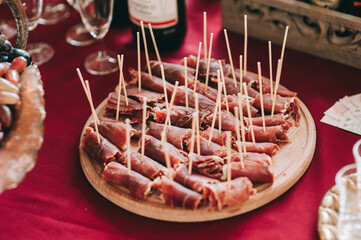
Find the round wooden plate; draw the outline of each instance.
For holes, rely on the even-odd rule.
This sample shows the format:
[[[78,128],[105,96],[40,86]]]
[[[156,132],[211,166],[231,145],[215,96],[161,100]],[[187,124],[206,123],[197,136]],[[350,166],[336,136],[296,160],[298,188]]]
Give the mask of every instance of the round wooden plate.
[[[257,193],[253,198],[234,206],[225,208],[220,211],[207,206],[197,210],[192,210],[176,207],[169,207],[162,202],[159,195],[153,194],[145,200],[133,198],[126,189],[114,185],[106,182],[102,178],[102,166],[88,156],[86,152],[80,148],[80,159],[83,170],[88,180],[97,191],[106,198],[120,207],[136,214],[155,219],[176,222],[201,222],[222,219],[231,217],[245,213],[260,207],[268,203],[284,193],[298,181],[307,169],[312,159],[315,150],[316,132],[314,121],[307,107],[299,99],[301,115],[300,126],[291,128],[288,135],[292,142],[288,144],[283,144],[280,151],[276,155],[272,157],[272,168],[275,178],[274,184],[262,184],[257,187]],[[100,117],[105,112],[106,99],[97,108],[97,112]],[[92,118],[90,116],[84,127],[82,134],[83,135]]]

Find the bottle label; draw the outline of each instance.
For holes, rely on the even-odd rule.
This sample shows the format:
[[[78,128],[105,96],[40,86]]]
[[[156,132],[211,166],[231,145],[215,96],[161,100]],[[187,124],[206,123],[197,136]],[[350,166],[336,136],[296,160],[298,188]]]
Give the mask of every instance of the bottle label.
[[[151,22],[152,28],[164,28],[173,26],[177,24],[178,22],[177,0],[128,0],[129,15],[132,22],[140,26],[140,21],[143,21],[144,26]]]

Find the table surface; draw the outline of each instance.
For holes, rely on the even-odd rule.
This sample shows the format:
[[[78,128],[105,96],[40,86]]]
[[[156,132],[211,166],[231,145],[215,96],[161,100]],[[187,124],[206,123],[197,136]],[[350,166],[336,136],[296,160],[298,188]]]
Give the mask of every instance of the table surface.
[[[118,73],[105,76],[93,76],[86,73],[82,64],[87,55],[97,50],[97,44],[86,47],[74,47],[65,42],[64,35],[69,28],[80,21],[79,16],[73,11],[72,16],[63,22],[53,26],[40,26],[33,32],[34,38],[48,42],[56,48],[55,58],[40,68],[45,88],[46,113],[44,143],[39,153],[36,166],[16,189],[5,191],[0,197],[0,239],[170,239],[317,239],[317,210],[323,196],[334,184],[335,174],[341,167],[354,161],[351,151],[353,144],[361,137],[320,122],[324,111],[333,105],[341,96],[359,93],[361,89],[360,70],[292,50],[286,48],[281,83],[290,89],[298,92],[299,96],[309,109],[315,121],[317,130],[317,140],[315,154],[307,172],[289,191],[265,206],[243,215],[224,220],[202,223],[171,223],[154,220],[135,215],[118,207],[104,198],[93,189],[85,177],[80,165],[78,147],[81,130],[91,112],[75,71],[75,67],[80,67],[86,79],[90,81],[95,105],[99,104],[116,85],[118,80]],[[183,57],[197,52],[198,42],[202,40],[202,11],[208,11],[208,31],[214,33],[214,45],[212,53],[213,57],[228,59],[222,28],[220,1],[213,0],[187,1],[187,33],[182,46],[177,51],[162,54],[162,60],[176,62]],[[125,54],[125,69],[136,66],[136,47],[129,28],[110,30],[105,39],[106,45],[112,51]],[[248,67],[250,71],[256,72],[256,62],[260,60],[263,64],[263,74],[268,77],[268,47],[266,42],[250,38],[248,49]],[[243,35],[229,33],[230,43],[236,65],[239,54],[243,54]],[[273,45],[274,63],[280,52],[280,46]],[[152,53],[151,58],[156,59]]]

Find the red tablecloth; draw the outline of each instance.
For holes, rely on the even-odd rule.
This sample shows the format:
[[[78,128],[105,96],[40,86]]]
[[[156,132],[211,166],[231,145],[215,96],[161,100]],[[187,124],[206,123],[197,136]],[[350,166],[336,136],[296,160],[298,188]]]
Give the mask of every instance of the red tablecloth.
[[[352,145],[361,137],[320,122],[324,111],[341,97],[358,93],[361,89],[360,70],[349,67],[292,50],[286,49],[281,83],[297,92],[311,112],[317,126],[317,142],[316,149],[311,165],[305,174],[289,191],[265,206],[246,214],[229,219],[204,223],[170,223],[145,218],[123,210],[104,198],[94,190],[85,177],[79,162],[78,148],[81,131],[90,114],[90,109],[75,71],[75,67],[80,67],[86,78],[90,80],[95,104],[98,105],[117,84],[118,73],[102,77],[86,74],[82,66],[85,57],[97,49],[97,45],[86,47],[76,47],[68,45],[64,39],[65,32],[80,19],[74,11],[71,18],[57,25],[49,26],[40,26],[35,30],[36,38],[49,42],[56,48],[55,58],[40,68],[44,83],[47,117],[45,121],[45,130],[44,143],[39,153],[37,165],[16,189],[7,191],[0,195],[0,239],[199,239],[317,239],[317,211],[321,200],[326,191],[334,185],[334,176],[341,167],[354,161],[351,152]],[[161,55],[164,61],[177,62],[181,57],[191,54],[196,54],[198,42],[202,40],[202,12],[207,10],[209,31],[214,33],[213,57],[228,59],[222,30],[220,1],[187,1],[187,33],[182,47],[176,51]],[[129,29],[111,29],[105,39],[107,47],[116,52],[125,54],[125,69],[136,66],[136,48]],[[256,61],[264,62],[263,74],[268,76],[268,62],[267,43],[249,38],[249,70],[256,72]],[[243,53],[243,35],[229,33],[230,42],[235,61],[238,65],[238,55]],[[273,46],[274,63],[280,52],[280,46]]]

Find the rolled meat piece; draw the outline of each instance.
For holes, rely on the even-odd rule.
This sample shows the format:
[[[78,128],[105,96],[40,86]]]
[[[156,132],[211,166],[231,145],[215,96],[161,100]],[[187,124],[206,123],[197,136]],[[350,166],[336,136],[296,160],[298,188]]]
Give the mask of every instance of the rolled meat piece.
[[[168,142],[180,149],[183,150],[183,147],[185,144],[186,139],[190,138],[192,130],[190,129],[181,128],[173,126],[166,125],[153,122],[150,122],[149,128],[147,134],[148,134],[160,140],[161,140],[161,135],[165,128],[166,126],[166,134],[167,142]]]
[[[209,72],[209,76],[212,77],[216,78],[217,76],[217,70],[219,70],[219,64],[217,59],[211,58]],[[207,73],[207,62],[208,61],[203,58],[201,58],[199,62],[199,76],[201,77],[205,77]],[[187,66],[194,68],[196,68],[197,62],[197,57],[193,55],[191,55],[187,57]],[[229,64],[225,64],[225,60],[221,60],[221,61],[223,68],[223,72],[225,76],[229,75],[231,71],[230,65]],[[180,63],[180,64],[184,65],[184,59],[182,59]]]
[[[295,97],[297,96],[297,92],[296,92],[289,90],[283,86],[281,85],[279,85],[277,90],[277,94],[283,97]],[[263,81],[263,85],[262,88],[264,93],[270,93],[271,91],[271,85],[269,81]],[[273,83],[273,92],[275,88],[275,83]],[[257,81],[257,89],[259,89],[259,85]]]
[[[125,124],[121,122],[117,122],[113,120],[107,118],[103,118],[105,119],[100,120],[100,124],[98,126],[99,133],[120,149],[125,150],[124,146],[126,142],[126,124]],[[129,133],[131,138],[134,134],[135,135],[139,137],[139,135],[135,129],[131,128]],[[94,129],[94,122],[92,122],[89,126]]]
[[[248,74],[246,75],[242,74],[243,76],[242,81],[246,83],[249,86],[256,85],[254,84],[258,83],[258,77],[255,75]],[[240,80],[240,74],[239,70],[235,70],[235,76],[237,81],[239,82]],[[232,73],[231,72],[229,77],[232,77]]]
[[[253,126],[254,133],[256,142],[262,142],[281,143],[285,143],[290,142],[290,140],[286,134],[287,130],[289,129],[289,125],[278,125],[276,126],[269,126],[265,127],[265,131],[264,132],[263,127],[259,126]],[[252,136],[250,128],[245,128],[246,138],[247,141],[252,141]]]
[[[128,97],[133,98],[134,98],[141,103],[143,103],[145,97],[147,98],[147,102],[150,103],[158,102],[163,99],[164,99],[164,95],[163,93],[159,93],[154,91],[146,90],[142,88],[140,92],[138,86],[134,85],[131,85],[127,86],[127,93]]]
[[[126,105],[125,96],[121,95],[120,94],[119,110],[120,114],[125,113],[133,113],[138,110],[142,110],[142,104],[132,99],[128,98],[128,106]],[[108,96],[106,107],[110,109],[115,110],[117,109],[118,95],[118,93],[116,92],[111,92]]]
[[[256,189],[252,185],[251,181],[245,177],[241,177],[233,180],[230,183],[226,182],[222,182],[217,184],[207,185],[204,191],[204,196],[207,196],[210,202],[211,206],[220,210],[225,207],[229,207],[237,204],[247,200],[251,197],[256,194]]]
[[[211,114],[207,116],[203,119],[203,124],[205,124],[211,126],[213,119],[214,116],[216,116],[215,124],[215,128],[218,128],[219,130],[219,116],[221,116],[221,129],[225,131],[231,131],[235,132],[236,130],[236,120],[235,116],[231,113],[227,114],[227,112],[226,111],[222,111],[221,114],[218,112],[214,115],[215,114]]]
[[[164,165],[166,165],[165,153],[164,152],[161,141],[149,135],[145,135],[145,155],[163,164]],[[187,153],[177,148],[173,145],[169,143],[164,143],[167,145],[167,149],[170,159],[171,166],[177,165],[181,163],[184,164],[188,163]]]
[[[86,127],[86,132],[82,138],[80,147],[86,151],[93,159],[99,162],[104,164],[104,165],[110,162],[115,161],[121,157],[122,155],[120,150],[114,145],[105,138],[99,134],[100,142],[101,143],[98,143],[97,138],[97,134],[93,129],[88,127],[87,129]]]
[[[292,124],[286,120],[286,115],[281,113],[277,113],[279,114],[274,114],[272,119],[271,115],[265,115],[264,117],[266,126],[273,126],[286,124],[290,126],[291,128]],[[263,126],[263,123],[262,116],[258,117],[256,117],[252,118],[252,124],[255,125],[259,126]],[[248,118],[244,118],[245,124],[247,127],[250,126],[250,119]]]
[[[206,97],[215,102],[217,101],[218,91],[214,88],[209,86],[205,87],[207,86],[203,83],[199,81],[197,81],[196,88],[196,92]],[[195,83],[191,84],[189,86],[190,89],[194,89],[194,85]],[[223,102],[224,97],[223,93],[222,95],[221,93],[221,99]]]
[[[274,113],[282,113],[284,114],[291,109],[291,104],[293,103],[294,99],[295,98],[285,98],[278,95],[277,95],[274,109]],[[266,113],[271,113],[272,109],[272,104],[273,102],[269,93],[265,93],[267,94],[263,94],[263,98],[264,110]],[[252,105],[258,109],[261,109],[261,102],[260,95],[257,95],[252,103]]]
[[[247,152],[246,154],[243,154],[243,157],[244,161],[256,161],[263,162],[270,166],[272,165],[272,161],[270,156],[264,153]],[[240,162],[241,160],[241,158],[239,152],[235,152],[231,154],[231,162]],[[223,158],[226,160],[226,157]]]
[[[226,143],[227,132],[228,132],[232,133],[229,131],[221,131],[221,134],[217,129],[213,129],[212,134],[211,141],[218,144],[222,146],[224,146]],[[200,132],[201,136],[207,139],[208,140],[210,136],[211,128],[211,126],[204,131]],[[234,138],[232,136],[233,140],[234,142]]]
[[[224,164],[224,160],[218,156],[213,155],[205,156],[198,156],[197,154],[193,154],[191,155],[192,159],[192,168],[201,174],[211,178],[220,178],[222,175],[222,167]]]
[[[180,207],[192,209],[196,209],[203,205],[204,205],[204,200],[202,195],[185,187],[178,183],[169,179],[169,178],[163,176],[155,179],[153,183],[153,187],[157,189],[161,192],[166,205],[173,207]]]
[[[215,155],[221,157],[225,156],[227,153],[227,148],[216,143],[212,142],[208,145],[208,139],[204,139],[206,138],[200,136],[200,155],[207,156],[211,155]],[[186,142],[186,150],[189,152],[191,148],[191,139],[187,139]],[[197,137],[195,137],[194,153],[197,153]]]
[[[256,142],[254,145],[253,142],[245,142],[246,150],[247,152],[251,152],[264,153],[270,156],[273,156],[276,152],[280,150],[279,146],[277,144],[268,142]],[[243,142],[237,142],[234,144],[237,148],[241,147],[243,151]]]
[[[161,164],[146,156],[144,156],[144,160],[142,162],[141,155],[141,154],[137,152],[132,152],[131,154],[130,152],[131,169],[150,179],[154,179],[159,176],[163,175],[167,172],[167,168],[162,165]],[[127,153],[124,153],[123,155],[118,161],[122,163],[123,165],[128,166],[127,155]]]
[[[239,104],[238,97],[234,95],[228,95],[227,98],[229,106],[230,111],[234,113],[234,111],[235,107],[239,107]],[[258,113],[258,109],[251,105],[252,104],[250,101],[250,108],[251,116],[253,117]],[[243,115],[248,117],[247,105],[245,101],[243,101],[242,105]],[[222,103],[222,109],[226,110],[226,103],[224,100]]]
[[[182,106],[173,106],[172,110],[170,112],[170,116],[171,124],[179,127],[190,128],[191,128],[192,124],[193,113],[195,112],[195,108],[188,108],[187,112],[186,107]],[[153,111],[153,116],[154,120],[158,123],[164,123],[166,119],[167,114],[167,110],[164,108],[158,109],[160,108],[154,108]],[[200,122],[203,122],[203,119],[210,113],[207,111],[200,110],[199,115],[200,113]]]
[[[164,71],[165,79],[173,84],[177,81],[178,81],[180,85],[185,85],[185,76],[184,74],[185,70],[183,65],[163,62],[162,64],[164,68]],[[152,75],[155,75],[159,77],[162,77],[161,73],[161,69],[158,61],[150,61],[150,65],[152,73]],[[194,79],[195,69],[191,68],[188,67],[187,75],[187,79],[189,83],[193,83]]]
[[[130,170],[119,163],[115,162],[109,162],[104,169],[102,176],[103,180],[118,185],[127,189],[133,197],[144,199],[151,193],[152,181],[140,174],[134,171]]]
[[[274,180],[274,176],[269,165],[263,161],[259,161],[245,160],[244,163],[244,168],[242,168],[242,166],[241,162],[232,162],[230,166],[231,166],[231,178],[233,179],[241,177],[246,177],[251,181],[255,183],[272,183]],[[229,165],[225,164],[223,167],[223,175],[222,179],[225,180],[227,179],[227,174]]]
[[[188,174],[188,170],[186,166],[182,164],[181,164],[176,167],[175,175],[174,176],[174,180],[184,186],[193,190],[194,191],[201,193],[206,185],[209,184],[214,184],[219,183],[219,181],[215,179],[194,173],[190,175]]]
[[[195,108],[195,100],[192,89],[186,89],[185,86],[180,86],[177,91],[175,96],[174,105],[183,106],[187,105],[185,101],[186,97],[186,91],[188,91],[188,103],[189,107],[194,108]],[[211,112],[213,111],[215,106],[215,102],[208,98],[203,95],[196,93],[197,97],[198,97],[199,107],[200,110]]]
[[[155,76],[153,74],[151,78],[148,73],[142,72],[141,73],[141,87],[148,90],[160,93],[164,93],[164,88],[163,81],[160,77]],[[137,82],[138,80],[138,71],[130,67],[129,72],[131,76],[132,80],[132,81]],[[170,97],[174,89],[174,85],[166,81],[166,85],[167,95]]]

